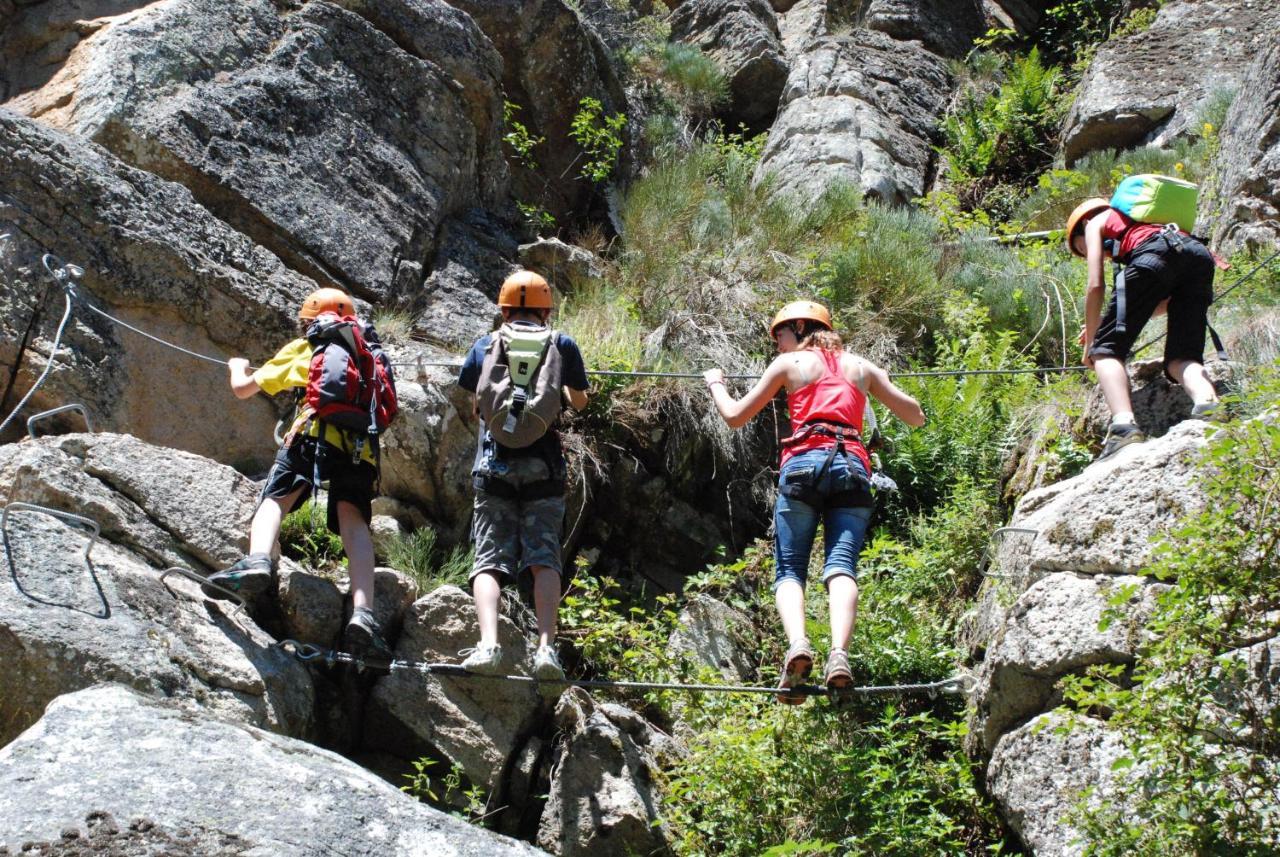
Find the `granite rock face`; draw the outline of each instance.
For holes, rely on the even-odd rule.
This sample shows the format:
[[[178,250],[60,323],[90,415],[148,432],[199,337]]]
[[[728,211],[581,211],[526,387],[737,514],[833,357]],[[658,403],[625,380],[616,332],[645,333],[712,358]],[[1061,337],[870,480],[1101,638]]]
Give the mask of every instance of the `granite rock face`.
[[[1240,91],[1249,95],[1236,98],[1223,125],[1214,186],[1214,198],[1221,200],[1220,213],[1202,217],[1201,234],[1211,234],[1216,248],[1223,253],[1247,247],[1263,250],[1280,245],[1280,38],[1276,38],[1259,52],[1241,82]]]
[[[1204,108],[1220,93],[1239,91],[1254,58],[1272,44],[1280,33],[1273,9],[1254,0],[1172,0],[1162,6],[1153,24],[1147,30],[1101,45],[1082,80],[1072,108],[1063,125],[1062,150],[1068,166],[1089,152],[1110,148],[1123,149],[1147,143],[1161,145],[1198,128]]]
[[[9,499],[78,514],[99,523],[102,535],[85,559],[90,537],[84,528],[35,511],[11,509],[5,529],[6,572],[0,582],[0,655],[6,666],[0,676],[0,743],[32,724],[51,699],[102,681],[120,682],[152,696],[170,698],[186,708],[296,736],[310,735],[315,694],[309,674],[242,610],[204,599],[197,584],[176,575],[160,580],[165,567],[183,566],[200,574],[240,553],[253,505],[252,487],[230,468],[174,450],[148,446],[129,437],[99,434],[62,436],[0,447],[0,489]]]
[[[924,194],[933,164],[932,144],[938,119],[943,114],[952,84],[943,60],[915,42],[898,42],[880,32],[857,30],[846,36],[825,36],[810,41],[802,54],[794,58],[780,102],[779,112],[755,175],[758,182],[771,173],[777,190],[813,196],[840,182],[861,190],[867,198],[890,204],[904,204]]]
[[[67,848],[85,843],[104,853],[147,853],[181,855],[267,853],[300,857],[322,853],[483,857],[542,854],[531,846],[470,825],[430,808],[348,760],[308,744],[246,726],[191,715],[114,684],[105,684],[57,698],[37,724],[0,752],[0,782],[7,798],[0,810],[0,849],[17,851],[29,842]]]

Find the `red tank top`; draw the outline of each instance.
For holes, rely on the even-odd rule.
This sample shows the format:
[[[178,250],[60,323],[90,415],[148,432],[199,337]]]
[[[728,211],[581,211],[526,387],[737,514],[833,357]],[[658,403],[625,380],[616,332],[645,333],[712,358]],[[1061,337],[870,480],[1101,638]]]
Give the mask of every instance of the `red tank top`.
[[[1119,239],[1119,245],[1113,254],[1114,258],[1125,259],[1133,250],[1162,230],[1164,225],[1141,223],[1133,220],[1114,209],[1110,209],[1102,230],[1103,239]],[[1187,235],[1186,231],[1180,231],[1180,235]]]
[[[815,350],[823,362],[823,373],[815,380],[788,394],[788,405],[791,421],[792,435],[799,434],[807,423],[822,421],[854,427],[861,435],[866,396],[859,388],[845,379],[840,369],[841,353]],[[815,449],[824,449],[836,444],[836,438],[814,432],[794,443],[783,445],[780,464],[784,464],[794,455]],[[869,475],[871,471],[869,456],[860,441],[846,441],[846,449],[862,461]]]

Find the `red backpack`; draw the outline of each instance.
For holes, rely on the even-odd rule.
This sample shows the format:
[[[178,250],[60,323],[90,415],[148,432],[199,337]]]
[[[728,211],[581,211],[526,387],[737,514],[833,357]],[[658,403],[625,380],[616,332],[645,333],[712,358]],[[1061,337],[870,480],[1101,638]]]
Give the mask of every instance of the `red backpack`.
[[[371,324],[362,324],[353,316],[341,317],[334,313],[321,313],[307,331],[306,337],[314,349],[303,401],[315,419],[346,430],[375,438],[390,425],[399,412],[392,367]]]

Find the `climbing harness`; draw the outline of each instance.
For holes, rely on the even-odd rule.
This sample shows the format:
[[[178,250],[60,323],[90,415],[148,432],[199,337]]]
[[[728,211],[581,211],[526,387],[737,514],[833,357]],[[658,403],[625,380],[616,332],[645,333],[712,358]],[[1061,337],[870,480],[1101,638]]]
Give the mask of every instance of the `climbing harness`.
[[[79,412],[83,417],[89,434],[95,431],[88,410],[82,403],[71,403],[34,414],[27,421],[28,437],[34,439],[36,436],[34,427],[37,422],[54,416],[58,414],[72,411]]]
[[[329,668],[337,664],[353,665],[358,669],[412,672],[454,678],[483,679],[533,685],[552,685],[590,689],[659,690],[777,695],[777,687],[598,680],[544,679],[515,675],[483,675],[471,672],[456,664],[408,661],[399,659],[383,660],[370,660],[348,653],[286,639],[276,643],[275,647],[293,654],[300,662],[323,664]],[[924,694],[933,697],[939,694],[969,695],[976,683],[975,679],[966,672],[947,679],[928,683],[843,688],[837,695],[823,686],[801,685],[790,688],[790,692],[805,696],[875,696]]]

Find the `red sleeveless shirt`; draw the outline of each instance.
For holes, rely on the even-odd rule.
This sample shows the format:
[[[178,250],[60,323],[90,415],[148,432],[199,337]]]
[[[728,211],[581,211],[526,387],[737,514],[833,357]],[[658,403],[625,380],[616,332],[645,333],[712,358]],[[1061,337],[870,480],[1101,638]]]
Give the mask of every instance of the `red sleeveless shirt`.
[[[840,369],[841,353],[814,349],[823,362],[823,373],[815,380],[788,394],[788,405],[791,421],[792,436],[801,432],[804,426],[815,421],[835,423],[854,427],[861,435],[866,396],[859,388],[845,379]],[[784,465],[793,455],[816,449],[825,449],[836,444],[836,438],[814,432],[794,443],[783,445],[780,464]],[[872,471],[869,456],[861,441],[846,441],[846,449],[862,461],[868,474]]]
[[[1160,233],[1165,227],[1160,224],[1148,224],[1135,221],[1115,209],[1110,209],[1103,226],[1102,235],[1104,239],[1120,239],[1119,244],[1112,257],[1123,260],[1136,248],[1152,237]],[[1179,234],[1185,236],[1189,233],[1180,230]]]

